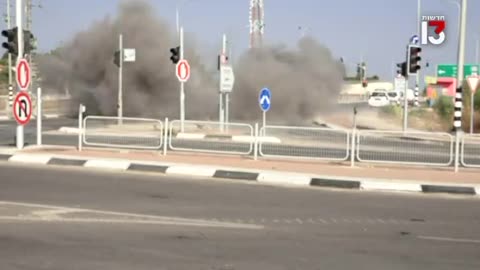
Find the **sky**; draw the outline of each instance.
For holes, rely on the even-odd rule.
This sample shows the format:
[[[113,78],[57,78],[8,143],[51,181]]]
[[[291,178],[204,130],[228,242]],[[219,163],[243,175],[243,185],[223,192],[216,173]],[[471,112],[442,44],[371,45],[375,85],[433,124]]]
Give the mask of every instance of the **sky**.
[[[329,48],[335,57],[343,57],[344,61],[352,67],[362,59],[367,62],[368,74],[377,74],[383,79],[390,80],[396,68],[395,64],[405,60],[405,48],[411,36],[416,33],[417,19],[417,0],[286,0],[265,0],[265,42],[272,45],[283,44],[293,47],[302,34],[298,27],[307,29],[306,33],[318,40]],[[180,7],[180,21],[187,35],[192,35],[204,49],[220,49],[222,33],[228,33],[233,46],[234,55],[248,48],[249,38],[248,20],[250,0],[150,0],[157,14],[171,25],[172,31],[175,31],[175,8],[178,2],[187,1]],[[35,7],[33,13],[33,32],[37,38],[40,51],[47,51],[72,38],[77,32],[87,28],[96,20],[100,20],[107,16],[115,16],[120,0],[33,0],[35,6],[41,3],[41,8]],[[446,42],[440,46],[427,46],[423,48],[422,58],[430,63],[430,68],[424,70],[428,74],[434,74],[436,64],[457,63],[458,7],[454,2],[460,0],[422,0],[422,15],[444,15],[446,19]],[[468,0],[466,52],[464,60],[468,63],[475,62],[475,41],[480,38],[480,0]],[[3,14],[6,9],[6,0],[1,0]]]

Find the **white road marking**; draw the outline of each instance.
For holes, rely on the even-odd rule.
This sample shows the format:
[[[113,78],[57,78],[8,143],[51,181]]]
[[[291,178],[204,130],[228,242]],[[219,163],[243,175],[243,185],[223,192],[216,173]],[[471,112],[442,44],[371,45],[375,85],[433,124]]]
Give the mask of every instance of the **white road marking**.
[[[450,242],[469,243],[480,244],[480,240],[472,239],[451,238],[447,237],[426,236],[418,236],[417,238],[426,240],[445,241]]]
[[[299,224],[303,224],[302,220],[298,218],[296,218],[296,220]]]
[[[0,205],[6,205],[21,206],[50,209],[47,212],[43,211],[43,213],[56,213],[75,212],[84,212],[122,217],[125,219],[108,219],[72,218],[60,218],[55,220],[67,222],[71,220],[77,220],[80,222],[91,220],[95,223],[95,220],[113,220],[113,222],[118,223],[116,220],[121,220],[125,223],[130,223],[133,221],[137,223],[160,222],[159,224],[169,224],[191,226],[221,227],[228,228],[255,229],[262,229],[264,226],[257,225],[222,222],[211,222],[203,220],[173,217],[139,214],[120,212],[96,210],[92,209],[74,208],[49,205],[15,202],[0,201]],[[37,218],[27,218],[35,221],[46,221],[39,217]],[[0,219],[4,219],[11,220],[12,217],[5,216],[7,217],[0,217]],[[136,220],[126,219],[128,218],[137,218]],[[138,219],[152,219],[150,220],[139,220]]]
[[[320,218],[317,219],[324,224],[328,224],[329,223],[325,220]]]

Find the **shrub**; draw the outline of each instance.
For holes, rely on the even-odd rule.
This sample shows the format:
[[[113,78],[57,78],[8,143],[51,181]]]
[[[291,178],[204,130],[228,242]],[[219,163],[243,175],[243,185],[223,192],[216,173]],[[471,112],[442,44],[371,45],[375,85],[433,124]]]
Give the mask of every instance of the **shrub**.
[[[453,117],[454,111],[454,102],[452,97],[446,96],[443,96],[439,97],[434,106],[435,111],[444,119],[448,119],[452,117]]]

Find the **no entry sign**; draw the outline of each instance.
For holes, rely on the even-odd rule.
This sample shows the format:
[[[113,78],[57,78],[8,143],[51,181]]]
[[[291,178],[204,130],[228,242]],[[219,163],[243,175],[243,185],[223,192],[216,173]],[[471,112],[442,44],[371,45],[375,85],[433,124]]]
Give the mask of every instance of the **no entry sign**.
[[[30,67],[28,61],[25,59],[20,59],[17,64],[16,69],[16,76],[17,84],[21,90],[27,90],[30,84],[31,80],[30,73],[31,75]]]
[[[181,82],[187,82],[190,76],[190,67],[188,61],[184,59],[183,59],[179,61],[176,66],[176,75],[178,79]]]

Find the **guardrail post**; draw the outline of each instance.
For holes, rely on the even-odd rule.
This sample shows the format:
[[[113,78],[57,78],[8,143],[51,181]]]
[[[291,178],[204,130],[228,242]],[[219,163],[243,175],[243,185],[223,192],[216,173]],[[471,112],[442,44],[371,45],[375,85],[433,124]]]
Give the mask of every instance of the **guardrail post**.
[[[167,155],[168,142],[169,130],[169,122],[168,118],[165,118],[165,124],[163,132],[164,130],[164,136],[163,140],[164,140],[163,150],[163,154],[164,156]]]
[[[257,160],[258,158],[258,132],[259,134],[258,129],[258,123],[255,123],[254,138],[254,160]]]
[[[459,156],[460,138],[460,133],[461,132],[457,131],[455,137],[455,155],[454,160],[455,158],[454,164],[455,162],[454,167],[455,173],[457,173],[459,169]]]
[[[85,111],[85,106],[81,104],[79,106],[78,123],[78,150],[81,151],[82,151],[82,136],[84,132],[82,124],[83,120],[83,114]]]

